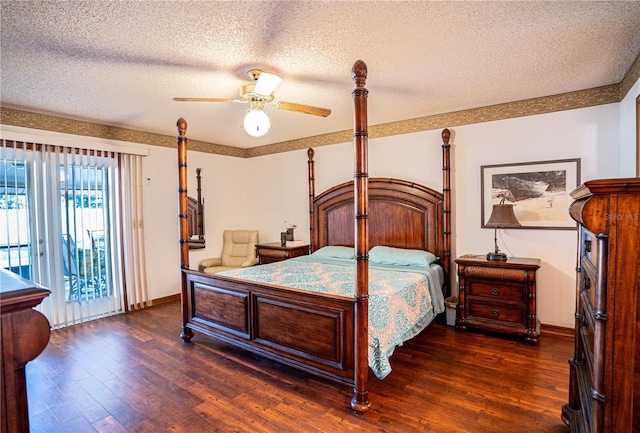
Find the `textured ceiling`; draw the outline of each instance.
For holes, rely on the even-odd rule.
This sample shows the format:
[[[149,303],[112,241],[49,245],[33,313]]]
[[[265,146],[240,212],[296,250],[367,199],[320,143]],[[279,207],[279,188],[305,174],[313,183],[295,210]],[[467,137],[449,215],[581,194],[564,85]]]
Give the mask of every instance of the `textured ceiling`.
[[[353,116],[351,67],[357,58],[368,63],[369,123],[373,125],[620,83],[640,52],[640,1],[532,1],[458,2],[428,1],[342,2],[298,1],[230,2],[200,1],[2,1],[1,30],[1,103],[3,107],[174,136],[176,119],[183,117],[189,122],[188,138],[243,148],[247,148],[351,129]],[[263,138],[251,138],[240,127],[246,104],[175,102],[172,97],[237,97],[239,87],[248,83],[247,70],[257,67],[281,74],[283,81],[275,92],[275,99],[329,108],[334,112],[326,118],[267,108],[273,127]]]

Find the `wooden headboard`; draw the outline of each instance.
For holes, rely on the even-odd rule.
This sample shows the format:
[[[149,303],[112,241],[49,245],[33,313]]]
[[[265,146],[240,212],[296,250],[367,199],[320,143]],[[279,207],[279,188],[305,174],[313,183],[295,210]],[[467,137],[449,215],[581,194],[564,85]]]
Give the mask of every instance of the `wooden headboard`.
[[[450,130],[444,129],[442,133],[443,188],[441,192],[413,182],[390,178],[368,178],[367,227],[368,249],[380,245],[409,249],[419,249],[431,252],[437,256],[445,272],[447,283],[450,273],[451,238],[450,185]],[[312,252],[325,246],[336,245],[355,246],[354,213],[354,181],[345,182],[315,196],[313,149],[308,149],[309,187],[310,239]]]
[[[370,178],[369,183],[369,247],[383,245],[401,248],[428,250],[440,257],[444,254],[443,236],[443,197],[441,193],[420,185],[406,181],[388,178]],[[354,246],[354,193],[353,180],[336,186],[319,195],[313,202],[313,237],[311,241],[313,250],[329,245]]]

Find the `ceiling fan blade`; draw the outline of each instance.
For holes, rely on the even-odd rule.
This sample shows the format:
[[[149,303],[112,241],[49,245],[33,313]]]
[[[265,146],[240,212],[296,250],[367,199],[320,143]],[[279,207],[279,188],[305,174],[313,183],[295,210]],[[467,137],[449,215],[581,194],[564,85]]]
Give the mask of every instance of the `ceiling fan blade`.
[[[281,82],[282,78],[277,75],[270,73],[264,72],[260,72],[253,92],[265,98],[270,96]]]
[[[174,101],[185,102],[245,102],[240,100],[235,99],[223,98],[173,98]]]
[[[325,117],[329,116],[331,113],[330,109],[306,105],[281,101],[279,101],[272,104],[275,108],[285,110]]]

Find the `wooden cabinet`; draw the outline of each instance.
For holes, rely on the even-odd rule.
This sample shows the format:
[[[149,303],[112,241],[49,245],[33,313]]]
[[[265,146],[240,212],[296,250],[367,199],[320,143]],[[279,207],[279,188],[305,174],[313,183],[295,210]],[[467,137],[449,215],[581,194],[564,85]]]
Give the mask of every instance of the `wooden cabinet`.
[[[1,433],[28,432],[29,428],[25,366],[42,352],[48,343],[50,335],[50,326],[46,317],[37,311],[33,310],[44,298],[50,294],[49,290],[4,269],[0,269],[0,321],[2,368],[1,405],[0,409],[1,417]]]
[[[586,182],[570,194],[575,200],[570,207],[571,217],[579,223],[577,269],[577,288],[574,356],[570,363],[569,401],[562,408],[562,419],[571,426],[571,432],[598,433],[640,433],[640,333],[640,178],[597,180]]]
[[[488,261],[485,256],[464,256],[457,259],[459,283],[459,301],[456,328],[463,330],[471,328],[519,336],[532,343],[536,343],[540,336],[540,323],[536,316],[536,273],[540,266],[540,260],[529,258],[510,258],[506,261]]]
[[[259,260],[259,264],[263,264],[275,262],[291,258],[309,254],[309,245],[291,246],[283,246],[278,242],[274,243],[257,244],[256,248],[257,256]]]

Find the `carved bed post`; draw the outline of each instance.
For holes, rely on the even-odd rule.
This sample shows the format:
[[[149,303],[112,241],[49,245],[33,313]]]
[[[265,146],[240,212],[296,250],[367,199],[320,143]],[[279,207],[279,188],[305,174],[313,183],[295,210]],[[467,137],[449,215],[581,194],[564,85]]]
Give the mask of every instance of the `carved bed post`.
[[[309,227],[310,235],[310,252],[315,252],[314,235],[314,215],[313,204],[315,196],[315,187],[314,164],[313,158],[314,156],[314,150],[310,147],[307,152],[308,158],[308,171],[309,193],[309,213],[310,223]]]
[[[198,239],[200,240],[204,239],[204,224],[203,217],[204,219],[203,210],[203,200],[201,192],[201,168],[196,168],[197,188],[197,220],[196,220],[198,228]]]
[[[187,123],[185,119],[181,118],[177,122],[178,137],[176,137],[178,152],[179,208],[179,221],[180,237],[179,241],[180,251],[180,263],[181,269],[189,269],[189,250],[188,239],[189,241],[188,212],[187,177],[187,140],[186,135]],[[185,326],[188,322],[188,310],[187,305],[188,299],[186,274],[181,271],[181,300],[183,325],[182,332],[180,337],[187,342],[193,337],[193,331]]]
[[[365,87],[367,75],[367,67],[363,61],[357,60],[352,69],[352,77],[356,86],[352,93],[355,111],[354,124],[354,210],[356,286],[355,299],[356,303],[355,314],[355,339],[354,346],[356,363],[354,367],[354,396],[351,402],[352,409],[358,413],[363,413],[369,410],[370,404],[368,397],[368,233],[368,145],[367,102],[368,91]]]
[[[442,149],[443,191],[443,225],[444,239],[442,263],[445,270],[445,275],[448,277],[446,295],[450,294],[450,281],[451,275],[450,271],[451,253],[451,178],[450,155],[450,130],[446,128],[441,133],[443,141]]]

